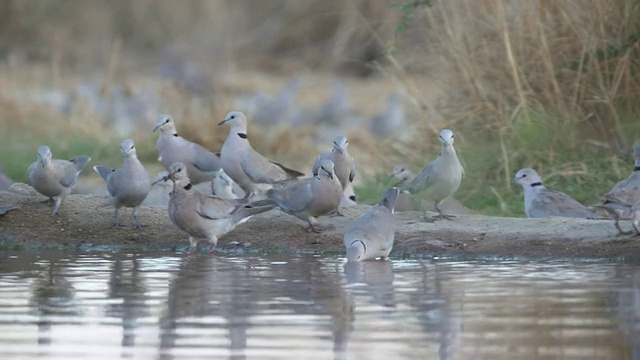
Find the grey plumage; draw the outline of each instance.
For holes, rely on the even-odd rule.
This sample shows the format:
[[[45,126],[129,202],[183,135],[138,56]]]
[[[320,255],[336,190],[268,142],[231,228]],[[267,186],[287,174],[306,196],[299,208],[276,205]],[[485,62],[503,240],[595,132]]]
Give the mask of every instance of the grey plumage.
[[[211,244],[210,253],[214,252],[219,237],[233,230],[236,226],[245,222],[253,215],[267,211],[275,207],[273,204],[257,203],[252,204],[231,199],[225,199],[215,196],[207,196],[194,189],[189,179],[187,168],[184,164],[177,162],[170,166],[167,178],[173,181],[173,189],[171,193],[168,209],[170,220],[179,228],[188,234],[192,252],[196,248],[198,238],[204,238]]]
[[[161,130],[157,142],[157,149],[159,153],[159,160],[167,170],[175,162],[181,162],[185,164],[190,175],[192,184],[198,184],[203,182],[210,181],[216,176],[216,172],[221,168],[221,165],[219,156],[209,151],[200,145],[185,139],[178,135],[173,118],[170,115],[164,114],[157,116],[156,125],[153,131]]]
[[[37,191],[43,195],[49,197],[49,202],[54,202],[54,208],[51,215],[59,214],[59,209],[64,200],[69,193],[74,185],[79,174],[90,161],[90,157],[86,156],[79,156],[68,160],[53,159],[50,148],[46,146],[41,146],[38,150],[38,157],[37,161],[31,164],[28,170],[28,182]]]
[[[114,222],[113,227],[119,227],[124,226],[119,223],[119,208],[124,207],[133,208],[132,212],[134,219],[134,228],[140,228],[144,226],[139,220],[137,213],[138,208],[146,198],[151,188],[151,182],[147,173],[144,167],[137,157],[134,141],[126,139],[120,144],[120,150],[123,157],[123,162],[121,167],[117,169],[113,169],[105,166],[94,166],[93,169],[106,181],[109,201],[115,207]]]
[[[444,214],[439,207],[442,202],[454,194],[460,186],[464,174],[464,170],[457,156],[456,150],[453,145],[454,141],[454,136],[452,130],[445,129],[440,132],[439,139],[441,147],[439,156],[433,161],[427,164],[420,173],[409,183],[402,189],[412,194],[424,193],[424,199],[429,200],[434,202],[434,207],[439,214],[435,219],[428,219],[423,205],[424,219],[431,221],[437,219],[450,219],[454,216]]]
[[[286,167],[263,156],[253,149],[249,141],[247,133],[247,120],[245,116],[242,112],[232,111],[217,125],[230,124],[230,130],[227,138],[221,149],[221,165],[224,170],[245,192],[247,197],[251,198],[272,188],[273,184],[287,180],[296,179],[304,174]]]
[[[595,219],[597,216],[577,201],[564,193],[547,189],[542,183],[542,180],[536,171],[530,168],[525,168],[520,170],[516,173],[512,182],[519,184],[523,187],[524,193],[524,206],[527,217],[534,218],[540,218],[552,216],[557,216]]]
[[[0,205],[0,215],[3,215],[12,210],[17,209],[17,207],[13,205]]]
[[[388,256],[392,249],[395,235],[395,229],[394,208],[399,192],[398,188],[394,187],[389,189],[384,193],[383,198],[378,204],[373,206],[356,219],[349,223],[343,239],[343,243],[346,247],[347,257],[348,261],[361,261],[374,259],[378,257],[382,259],[388,259]]]
[[[222,198],[231,199],[237,199],[240,197],[235,194],[233,187],[234,183],[232,179],[225,173],[221,168],[213,179],[211,183],[212,190],[212,194]]]
[[[310,231],[319,232],[319,225],[316,217],[330,213],[338,208],[343,193],[341,184],[334,172],[334,163],[330,160],[326,159],[321,161],[318,175],[311,178],[302,179],[281,184],[267,191],[267,198],[273,201],[285,212],[295,216],[304,221],[308,222]]]
[[[395,182],[394,186],[401,189],[405,187],[410,180],[414,178],[414,174],[406,164],[396,164],[393,168],[389,178],[394,180]],[[395,210],[400,212],[405,211],[415,211],[422,210],[421,203],[410,194],[404,193],[400,193],[396,201]]]
[[[312,170],[313,175],[317,176],[321,161],[325,159],[331,160],[334,164],[334,171],[342,186],[343,190],[345,190],[348,184],[353,182],[356,174],[356,165],[354,159],[348,152],[348,138],[342,135],[339,135],[335,137],[333,144],[332,151],[319,154],[316,159],[313,165]]]
[[[339,135],[334,138],[332,151],[319,154],[314,163],[312,169],[312,175],[317,176],[321,161],[327,159],[334,163],[334,171],[342,186],[343,193],[347,191],[347,186],[353,182],[356,174],[356,165],[354,159],[347,151],[348,145],[348,138],[342,135]],[[342,215],[338,209],[336,212],[338,215]]]
[[[636,140],[633,147],[634,165],[634,169],[630,176],[619,182],[604,196],[603,204],[596,206],[605,210],[615,218],[615,226],[618,230],[620,234],[630,234],[630,232],[623,231],[618,222],[623,219],[631,219],[633,227],[640,234],[638,230],[638,220],[640,220],[640,213],[638,210],[640,199],[640,140]]]

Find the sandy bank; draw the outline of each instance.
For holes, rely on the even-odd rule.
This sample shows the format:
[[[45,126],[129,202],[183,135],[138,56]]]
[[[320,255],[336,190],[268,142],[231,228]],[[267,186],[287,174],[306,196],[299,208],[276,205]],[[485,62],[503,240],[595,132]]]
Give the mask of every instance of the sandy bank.
[[[640,256],[640,236],[618,236],[612,221],[563,218],[536,219],[491,217],[479,215],[464,215],[453,221],[421,222],[419,212],[398,212],[396,242],[392,256],[405,253],[415,255],[481,255],[610,258]],[[0,204],[13,204],[19,208],[0,217],[0,243],[5,247],[53,245],[73,246],[88,245],[101,245],[144,248],[151,247],[184,248],[188,246],[187,236],[170,223],[165,206],[142,207],[139,213],[142,222],[149,225],[141,230],[111,228],[113,210],[103,197],[94,195],[71,195],[63,205],[59,216],[50,216],[51,207],[41,202],[46,199],[27,185],[19,184],[8,191],[0,192]],[[342,237],[346,224],[365,210],[367,205],[344,209],[345,217],[321,217],[321,223],[336,227],[321,234],[309,234],[304,229],[307,224],[277,210],[255,216],[243,226],[223,237],[218,245],[220,249],[228,248],[231,241],[250,242],[253,250],[318,251],[342,251]],[[124,223],[133,222],[128,208],[120,212]],[[631,228],[626,222],[623,226]]]

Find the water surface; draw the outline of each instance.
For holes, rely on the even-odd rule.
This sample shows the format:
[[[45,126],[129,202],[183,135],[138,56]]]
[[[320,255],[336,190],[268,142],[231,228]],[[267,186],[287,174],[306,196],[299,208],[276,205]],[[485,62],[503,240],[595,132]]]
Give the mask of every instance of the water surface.
[[[163,254],[36,252],[0,253],[0,359],[93,359],[182,359],[186,358],[259,359],[631,359],[640,358],[640,266],[615,263],[553,261],[549,262],[519,261],[398,260],[345,265],[343,257],[304,255],[205,255]]]

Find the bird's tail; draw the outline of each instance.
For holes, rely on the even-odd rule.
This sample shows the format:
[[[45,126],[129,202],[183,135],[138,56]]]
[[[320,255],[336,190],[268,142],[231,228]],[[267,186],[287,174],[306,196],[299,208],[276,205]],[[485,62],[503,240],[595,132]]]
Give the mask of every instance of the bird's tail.
[[[86,156],[82,155],[84,156],[78,156],[71,159],[69,161],[73,163],[78,173],[82,171],[90,161],[91,159],[90,157]]]
[[[111,173],[113,173],[114,169],[106,166],[94,166],[93,168],[96,173],[97,173],[106,181]]]
[[[248,220],[248,218],[254,215],[271,210],[275,207],[274,203],[263,205],[253,205],[256,203],[261,203],[263,200],[243,205],[237,208],[231,215],[234,223],[238,223]]]

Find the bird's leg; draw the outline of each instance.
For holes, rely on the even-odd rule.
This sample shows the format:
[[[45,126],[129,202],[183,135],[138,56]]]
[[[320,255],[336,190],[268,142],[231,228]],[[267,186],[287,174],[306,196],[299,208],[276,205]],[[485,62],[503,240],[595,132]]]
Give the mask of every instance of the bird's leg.
[[[52,197],[50,197],[45,200],[40,203],[44,203],[53,204],[54,202],[54,198]]]
[[[59,209],[61,205],[62,201],[62,196],[56,196],[54,202],[54,208],[51,214],[52,215],[58,215],[60,214]]]
[[[140,229],[147,226],[147,225],[141,223],[139,220],[137,213],[137,207],[135,208],[133,208],[133,212],[132,212],[134,219],[134,223],[133,225],[134,229]]]
[[[315,217],[309,216],[308,219],[309,228],[306,228],[307,232],[321,233],[322,231],[331,229],[335,228],[332,224],[321,225]]]
[[[456,216],[452,215],[448,215],[443,212],[439,207],[439,202],[434,202],[434,206],[437,211],[440,214],[433,220],[440,219],[452,220],[456,218]]]
[[[194,254],[196,250],[198,241],[191,236],[189,236],[189,240],[190,244],[189,254]]]
[[[209,251],[209,254],[210,256],[213,255],[216,248],[217,240],[217,238],[215,236],[210,239],[209,240],[209,241],[211,244]]]
[[[309,232],[319,233],[322,231],[318,222],[314,217],[310,216],[308,217],[308,221],[309,227],[305,229]]]
[[[333,217],[344,217],[344,214],[341,212],[340,207],[338,207],[328,216]]]
[[[619,222],[619,216],[615,216],[615,222],[614,224],[616,228],[619,232],[617,235],[628,235],[632,234],[632,231],[630,231],[626,232],[621,229]],[[635,223],[634,225],[634,230],[635,228]],[[637,229],[636,230],[637,232]]]
[[[117,208],[115,209],[114,220],[113,227],[120,228],[124,227],[124,225],[121,225],[119,221],[119,208]]]

